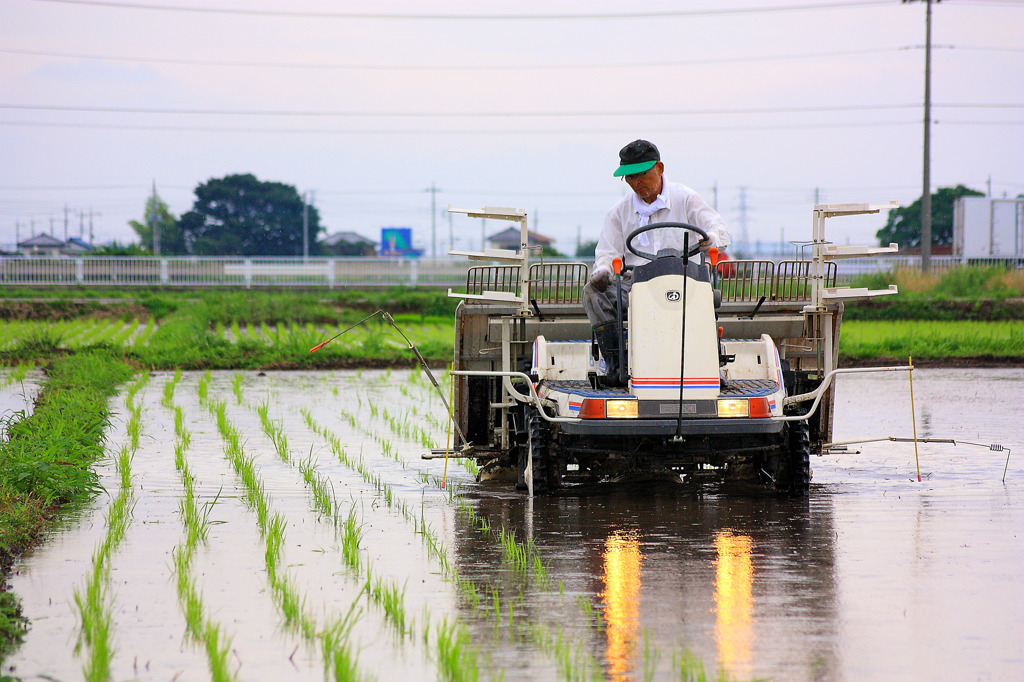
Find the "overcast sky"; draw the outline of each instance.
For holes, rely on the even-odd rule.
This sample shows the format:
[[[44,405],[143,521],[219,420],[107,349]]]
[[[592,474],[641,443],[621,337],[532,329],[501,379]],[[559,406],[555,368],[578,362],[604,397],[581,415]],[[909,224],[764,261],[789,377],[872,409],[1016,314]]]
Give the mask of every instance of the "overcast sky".
[[[314,0],[0,0],[0,244],[9,245],[34,230],[64,236],[64,206],[69,208],[72,235],[92,217],[96,242],[135,240],[127,221],[140,218],[152,183],[177,216],[190,209],[197,183],[241,172],[313,192],[327,232],[354,231],[379,241],[381,226],[411,226],[416,244],[431,252],[431,185],[436,187],[438,254],[447,250],[449,223],[443,207],[509,206],[528,209],[532,228],[556,239],[559,250],[574,252],[578,236],[595,239],[607,210],[628,188],[612,176],[620,146],[642,136],[660,147],[668,178],[691,186],[718,206],[736,241],[808,239],[815,194],[821,202],[911,202],[922,194],[925,2],[859,0],[534,1],[331,2]],[[999,196],[1024,193],[1024,2],[1016,0],[946,0],[933,6],[932,187],[964,185]],[[830,236],[839,243],[872,243],[883,215],[832,220]],[[457,215],[452,222],[457,248],[480,248],[481,222]]]

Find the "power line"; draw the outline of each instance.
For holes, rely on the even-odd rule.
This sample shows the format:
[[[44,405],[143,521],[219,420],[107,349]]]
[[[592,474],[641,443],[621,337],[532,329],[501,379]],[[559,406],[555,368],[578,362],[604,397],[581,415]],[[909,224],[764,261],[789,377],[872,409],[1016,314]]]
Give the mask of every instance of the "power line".
[[[396,129],[282,128],[196,126],[177,126],[73,123],[28,121],[0,121],[0,126],[70,129],[84,129],[212,133],[328,135],[508,135],[582,135],[619,134],[623,132],[623,128],[593,129],[499,129],[477,130],[461,128],[457,129]],[[729,126],[698,126],[662,128],[645,128],[645,133],[732,132],[778,130],[804,130],[887,127],[917,125],[918,120],[860,122],[743,125]],[[1023,126],[1024,121],[944,120],[935,120],[935,125],[952,126]]]
[[[577,117],[668,116],[829,112],[910,109],[916,108],[916,104],[871,104],[823,105],[796,107],[765,107],[644,111],[507,111],[503,110],[495,111],[328,111],[217,109],[196,109],[153,107],[131,107],[0,103],[0,109],[44,111],[67,111],[100,113],[258,116],[305,117],[475,118],[530,118]],[[977,104],[973,105],[943,105],[949,107],[968,108],[1024,107],[1019,104]]]
[[[277,128],[210,126],[179,126],[72,123],[28,121],[0,121],[0,126],[11,126],[76,129],[134,130],[143,131],[241,133],[343,135],[518,135],[543,134],[568,135],[593,134],[622,134],[623,128],[595,129],[510,129],[506,128],[477,130],[463,128],[451,129],[403,129]],[[769,124],[742,126],[700,126],[661,128],[645,128],[645,133],[720,132],[734,132],[768,130],[789,130],[881,127],[915,125],[919,121],[901,121],[785,124]],[[954,124],[972,124],[968,121],[959,121]]]
[[[91,191],[100,190],[109,190],[138,189],[142,185],[99,185],[95,186],[0,186],[0,191],[42,191],[87,190]]]
[[[891,0],[851,0],[827,3],[812,3],[758,7],[741,7],[697,10],[597,13],[504,14],[456,13],[432,13],[317,12],[288,10],[263,10],[234,8],[146,4],[108,0],[35,0],[42,2],[112,8],[246,16],[258,16],[292,18],[368,20],[393,20],[516,21],[656,19],[679,17],[693,17],[762,14],[799,11],[857,8],[876,6],[892,6]]]
[[[156,107],[125,107],[103,106],[25,104],[0,103],[0,109],[47,111],[67,111],[101,113],[255,116],[306,117],[473,118],[537,118],[715,115],[791,113],[807,113],[915,109],[917,104],[856,104],[783,107],[762,107],[644,111],[476,111],[316,111],[284,110],[208,109],[187,109]],[[935,108],[1010,109],[1024,108],[1024,104],[1014,103],[950,103],[946,104],[933,104]]]
[[[453,71],[476,72],[503,71],[536,71],[646,68],[792,60],[893,53],[921,49],[921,45],[892,47],[775,55],[754,55],[733,57],[678,60],[665,60],[627,63],[613,62],[586,64],[490,65],[468,64],[447,65],[443,64],[381,64],[241,61],[152,57],[138,57],[119,55],[100,55],[11,48],[0,47],[0,53],[34,56],[140,63],[258,68],[305,69],[371,71]],[[965,48],[996,50],[1000,48]],[[1006,51],[1024,51],[1010,48]]]

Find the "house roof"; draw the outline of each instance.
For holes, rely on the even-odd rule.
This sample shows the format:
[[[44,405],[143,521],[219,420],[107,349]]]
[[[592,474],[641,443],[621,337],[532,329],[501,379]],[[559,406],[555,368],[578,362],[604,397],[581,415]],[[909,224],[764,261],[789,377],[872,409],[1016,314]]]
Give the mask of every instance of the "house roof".
[[[19,243],[18,248],[27,247],[40,247],[59,248],[65,246],[65,242],[55,238],[45,233],[41,233]]]
[[[489,242],[508,243],[519,245],[520,241],[520,228],[512,226],[487,238]],[[528,231],[528,244],[534,244],[547,245],[552,243],[554,239],[532,231]]]
[[[90,250],[93,248],[92,245],[87,242],[83,239],[76,237],[72,237],[68,239],[66,246],[75,246],[84,250]]]
[[[337,232],[328,236],[322,240],[322,243],[329,246],[335,246],[339,244],[376,244],[376,242],[354,232],[347,231],[345,232]]]

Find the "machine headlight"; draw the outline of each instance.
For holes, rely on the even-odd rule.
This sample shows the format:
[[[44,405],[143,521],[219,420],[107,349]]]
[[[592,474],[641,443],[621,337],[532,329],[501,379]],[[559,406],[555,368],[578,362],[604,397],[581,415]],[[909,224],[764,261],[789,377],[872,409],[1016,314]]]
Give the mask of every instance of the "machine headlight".
[[[721,399],[717,401],[718,417],[749,417],[749,405],[747,399]]]
[[[638,418],[638,400],[606,400],[606,414],[607,418]]]

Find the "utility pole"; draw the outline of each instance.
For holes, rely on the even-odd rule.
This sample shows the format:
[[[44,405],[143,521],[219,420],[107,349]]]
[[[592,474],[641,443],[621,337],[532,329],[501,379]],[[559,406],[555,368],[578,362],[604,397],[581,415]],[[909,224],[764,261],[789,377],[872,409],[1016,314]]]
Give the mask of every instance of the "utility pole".
[[[431,206],[432,228],[432,246],[431,253],[433,259],[437,257],[436,245],[436,195],[439,190],[436,186],[434,182],[432,182],[431,187],[423,191],[431,193]]]
[[[303,195],[303,258],[304,262],[308,260],[308,189]]]
[[[64,210],[64,241],[67,242],[68,240],[68,207],[65,203]]]
[[[712,207],[716,212],[718,209],[718,184],[716,179],[713,186],[713,198]]]
[[[151,226],[153,243],[153,252],[156,257],[160,256],[159,218],[157,208],[157,196],[154,179],[153,181],[151,203],[149,218]]]
[[[93,210],[91,207],[89,210],[89,243],[91,246],[94,242],[93,219]]]
[[[749,239],[747,225],[747,214],[748,206],[746,200],[746,192],[748,188],[742,185],[739,189],[740,193],[739,204],[738,211],[739,209],[740,235],[740,241],[742,245],[743,251],[747,251]]]
[[[930,85],[931,67],[931,0],[925,0],[926,4],[925,78],[924,99],[924,130],[923,153],[923,185],[921,219],[921,241],[922,245],[921,262],[922,273],[927,275],[930,271],[930,264],[932,237],[932,226],[930,180],[930,145],[931,89]]]
[[[486,245],[486,238],[485,234],[486,230],[486,219],[481,219],[481,245],[480,250],[481,252],[485,249]]]
[[[923,187],[921,203],[921,272],[927,275],[930,270],[930,264],[932,240],[932,222],[930,180],[930,143],[931,93],[930,80],[931,72],[931,8],[932,0],[920,0],[926,3],[925,71],[924,102],[923,170]],[[905,3],[916,0],[901,0]],[[933,0],[939,3],[942,0]]]

